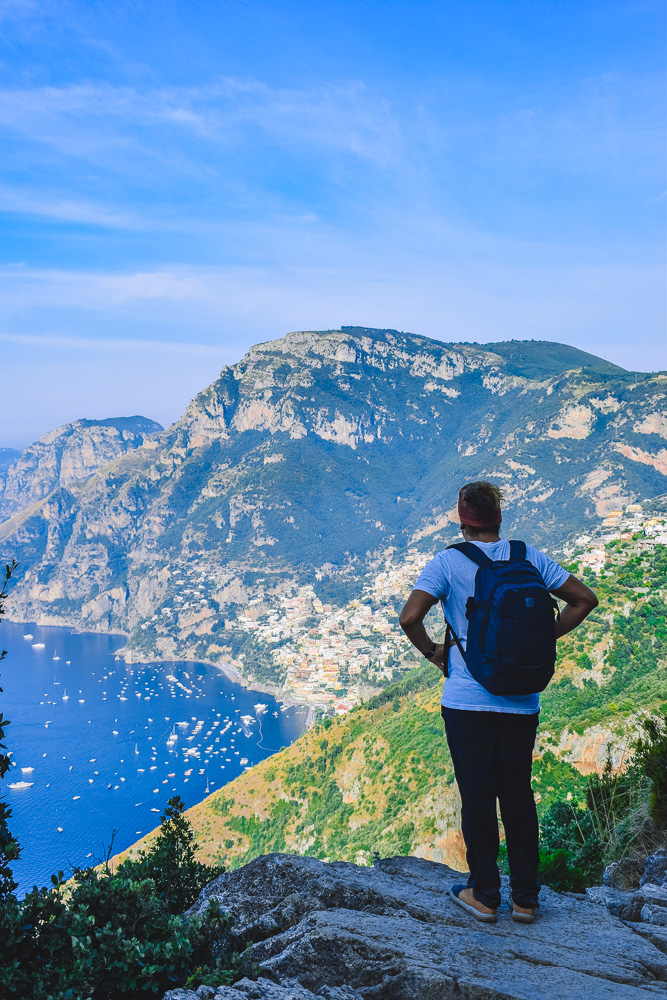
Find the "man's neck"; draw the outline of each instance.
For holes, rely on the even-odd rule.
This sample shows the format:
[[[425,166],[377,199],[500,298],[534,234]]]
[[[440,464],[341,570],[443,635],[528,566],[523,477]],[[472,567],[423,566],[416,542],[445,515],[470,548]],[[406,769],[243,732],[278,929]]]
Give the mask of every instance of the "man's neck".
[[[497,531],[490,531],[470,533],[465,526],[462,530],[463,537],[467,541],[475,541],[491,543],[492,542],[499,542],[500,537]]]

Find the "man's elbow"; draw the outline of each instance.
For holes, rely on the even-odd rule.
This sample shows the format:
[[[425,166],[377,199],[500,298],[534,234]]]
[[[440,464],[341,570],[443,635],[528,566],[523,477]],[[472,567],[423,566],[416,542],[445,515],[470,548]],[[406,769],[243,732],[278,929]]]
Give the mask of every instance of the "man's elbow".
[[[405,608],[401,612],[399,618],[399,624],[403,631],[406,631],[416,624],[420,620],[414,611],[410,611]]]
[[[587,594],[583,595],[579,603],[584,607],[587,616],[599,605],[599,601],[595,593],[590,589]]]

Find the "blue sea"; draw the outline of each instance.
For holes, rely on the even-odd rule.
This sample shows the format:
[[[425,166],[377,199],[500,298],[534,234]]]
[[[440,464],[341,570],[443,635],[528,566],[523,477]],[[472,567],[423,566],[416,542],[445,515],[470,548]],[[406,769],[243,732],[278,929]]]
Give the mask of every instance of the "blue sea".
[[[104,857],[114,831],[113,853],[120,851],[157,826],[168,799],[178,793],[188,808],[262,759],[294,741],[306,728],[307,708],[296,707],[285,710],[272,697],[245,689],[214,667],[194,662],[161,662],[128,665],[115,652],[126,643],[122,636],[103,634],[77,634],[70,629],[1,622],[0,641],[8,656],[0,664],[0,710],[11,721],[5,742],[14,762],[0,789],[14,812],[9,826],[24,850],[13,868],[20,897],[34,885],[49,885],[51,873],[62,869],[67,876],[72,866],[94,864]],[[8,787],[24,781],[28,788]]]

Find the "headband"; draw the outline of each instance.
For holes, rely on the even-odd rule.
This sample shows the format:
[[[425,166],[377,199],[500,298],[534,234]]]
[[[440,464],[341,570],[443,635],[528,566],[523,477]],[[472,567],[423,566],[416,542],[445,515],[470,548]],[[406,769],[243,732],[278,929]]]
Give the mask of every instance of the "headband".
[[[502,513],[500,507],[485,518],[482,518],[474,509],[470,503],[460,498],[458,504],[458,514],[460,522],[468,525],[472,527],[484,528],[485,527],[494,527],[500,524],[502,520]]]

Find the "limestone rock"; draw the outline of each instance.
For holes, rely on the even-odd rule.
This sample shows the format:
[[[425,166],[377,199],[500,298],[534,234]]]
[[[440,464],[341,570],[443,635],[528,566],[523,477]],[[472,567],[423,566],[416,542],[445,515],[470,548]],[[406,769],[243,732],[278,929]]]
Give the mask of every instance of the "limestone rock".
[[[128,451],[141,447],[158,432],[162,430],[161,425],[145,417],[137,416],[128,418],[112,418],[105,420],[77,420],[57,428],[27,447],[6,470],[0,474],[0,520],[6,519],[49,495],[56,487],[84,480]]]
[[[232,987],[224,986],[217,989],[206,986],[199,987],[197,991],[178,989],[166,993],[163,1000],[362,1000],[362,995],[348,987],[324,987],[316,994],[302,986],[297,982],[277,984],[270,980],[260,977],[256,982],[245,978]]]
[[[603,878],[603,885],[624,891],[639,888],[646,864],[646,859],[626,857],[609,865],[605,870]]]
[[[663,849],[658,851],[646,858],[644,870],[638,885],[642,886],[646,883],[651,883],[659,885],[667,886],[667,850]]]
[[[638,934],[600,906],[543,889],[538,921],[528,926],[513,923],[506,905],[496,925],[477,924],[450,900],[447,890],[462,876],[446,866],[413,857],[389,858],[369,869],[342,862],[327,864],[310,857],[271,854],[260,858],[238,870],[221,875],[205,889],[189,913],[202,912],[213,898],[236,919],[223,945],[240,949],[251,943],[250,959],[258,964],[263,977],[289,991],[274,993],[269,983],[241,984],[216,991],[216,1000],[239,1000],[246,996],[262,1000],[310,1000],[314,996],[342,1000],[344,987],[363,1000],[442,1000],[461,996],[476,1000],[569,1000],[585,996],[589,1000],[637,1000],[650,994],[667,995],[667,957],[646,934]]]

